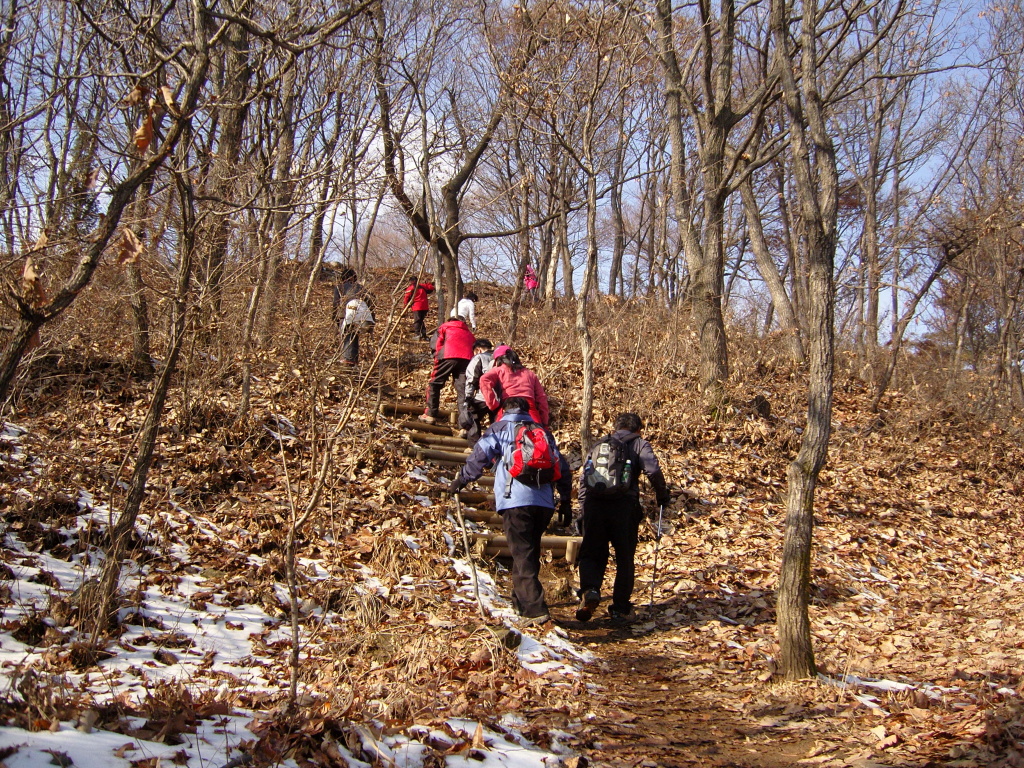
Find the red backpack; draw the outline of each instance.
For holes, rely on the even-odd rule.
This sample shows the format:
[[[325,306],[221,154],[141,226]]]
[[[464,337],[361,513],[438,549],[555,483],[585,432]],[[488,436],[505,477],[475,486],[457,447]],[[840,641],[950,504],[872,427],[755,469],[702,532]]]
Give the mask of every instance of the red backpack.
[[[510,498],[513,479],[525,484],[535,487],[554,482],[561,478],[559,455],[546,429],[537,423],[526,421],[517,423],[511,447],[506,453],[504,461],[510,478],[504,498]]]

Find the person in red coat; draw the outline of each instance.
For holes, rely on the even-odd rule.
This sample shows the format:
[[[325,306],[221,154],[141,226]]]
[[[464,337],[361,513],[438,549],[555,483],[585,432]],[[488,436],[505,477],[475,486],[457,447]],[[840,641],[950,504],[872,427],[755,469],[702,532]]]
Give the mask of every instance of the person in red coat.
[[[428,340],[425,324],[425,319],[429,309],[429,300],[428,295],[436,289],[432,282],[419,282],[414,275],[404,292],[403,305],[407,307],[413,319],[413,332],[422,340]]]
[[[524,397],[529,404],[529,412],[533,421],[548,428],[550,418],[549,405],[546,393],[539,379],[535,373],[523,366],[517,354],[508,345],[501,345],[494,351],[494,366],[480,378],[480,391],[489,409],[497,410],[505,399],[512,397]],[[501,418],[500,412],[496,418]]]
[[[465,408],[465,376],[467,367],[474,353],[475,336],[466,323],[453,309],[451,319],[438,327],[432,374],[427,386],[426,401],[426,411],[418,418],[428,423],[434,423],[439,415],[438,411],[441,391],[448,379],[452,377],[455,387],[460,417]]]

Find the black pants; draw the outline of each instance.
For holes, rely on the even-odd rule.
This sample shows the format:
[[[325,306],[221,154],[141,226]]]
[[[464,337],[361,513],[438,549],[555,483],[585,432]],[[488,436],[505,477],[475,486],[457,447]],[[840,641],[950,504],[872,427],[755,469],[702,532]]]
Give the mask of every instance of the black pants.
[[[465,375],[469,360],[456,358],[448,358],[440,360],[436,360],[433,367],[432,374],[427,386],[427,413],[435,417],[438,411],[441,391],[449,378],[453,378],[459,410],[463,408],[462,402],[465,395]]]
[[[512,508],[501,511],[504,531],[513,561],[512,573],[513,603],[518,613],[525,617],[536,617],[549,613],[539,576],[540,572],[541,538],[553,515],[554,509],[533,505]]]
[[[348,363],[354,363],[358,362],[359,350],[359,330],[341,331],[341,356],[342,360]]]
[[[426,332],[425,321],[428,311],[429,310],[413,310],[409,313],[413,316],[413,333],[417,335],[421,340],[427,340],[428,336]]]
[[[466,438],[472,446],[479,441],[484,427],[484,421],[487,420],[489,424],[495,421],[496,412],[490,410],[484,401],[473,398],[465,401],[464,408],[460,413],[460,419],[459,426],[467,431]]]
[[[581,592],[592,589],[600,591],[609,558],[609,546],[614,548],[616,571],[612,597],[612,607],[622,612],[628,612],[632,605],[631,600],[635,579],[635,554],[637,549],[639,525],[643,515],[639,499],[626,496],[617,498],[588,499],[584,507],[582,517],[583,536],[578,557]]]

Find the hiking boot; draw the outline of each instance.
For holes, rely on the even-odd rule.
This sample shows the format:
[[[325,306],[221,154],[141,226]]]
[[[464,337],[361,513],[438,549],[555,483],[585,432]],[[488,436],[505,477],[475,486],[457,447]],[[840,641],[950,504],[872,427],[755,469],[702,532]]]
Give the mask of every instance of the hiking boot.
[[[590,589],[583,592],[579,605],[574,615],[578,621],[585,622],[589,621],[600,601],[600,594],[598,590]]]
[[[637,621],[637,615],[632,607],[626,608],[615,607],[614,605],[609,607],[608,611],[610,620],[615,624],[629,624]]]
[[[436,423],[437,418],[427,413],[419,415],[418,419],[423,422],[430,424]]]
[[[549,613],[545,613],[540,615],[532,617],[521,617],[517,623],[520,628],[524,628],[539,627],[551,621]]]

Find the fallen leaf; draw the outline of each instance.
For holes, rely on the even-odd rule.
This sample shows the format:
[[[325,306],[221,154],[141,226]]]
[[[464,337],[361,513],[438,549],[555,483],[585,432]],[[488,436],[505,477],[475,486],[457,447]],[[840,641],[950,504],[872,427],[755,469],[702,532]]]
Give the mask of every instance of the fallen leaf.
[[[484,738],[482,723],[477,723],[477,725],[471,745],[473,749],[486,749],[486,744]]]
[[[113,754],[117,757],[123,759],[128,752],[138,750],[137,744],[129,742],[113,750]]]

